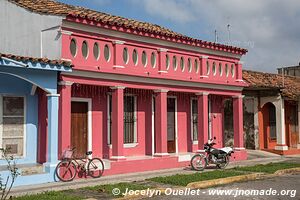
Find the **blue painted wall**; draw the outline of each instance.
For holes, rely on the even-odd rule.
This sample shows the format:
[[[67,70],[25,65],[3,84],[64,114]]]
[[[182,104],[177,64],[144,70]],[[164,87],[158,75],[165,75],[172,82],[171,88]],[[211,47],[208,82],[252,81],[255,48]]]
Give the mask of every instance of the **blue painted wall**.
[[[18,158],[17,161],[18,164],[29,163],[36,163],[37,151],[37,138],[38,116],[38,99],[37,95],[31,96],[30,93],[32,85],[29,83],[19,78],[10,75],[0,74],[0,94],[23,96],[25,97],[26,109],[25,107],[26,119],[26,129],[25,133],[26,137],[26,153],[24,158]],[[0,160],[0,165],[7,163],[3,160]]]

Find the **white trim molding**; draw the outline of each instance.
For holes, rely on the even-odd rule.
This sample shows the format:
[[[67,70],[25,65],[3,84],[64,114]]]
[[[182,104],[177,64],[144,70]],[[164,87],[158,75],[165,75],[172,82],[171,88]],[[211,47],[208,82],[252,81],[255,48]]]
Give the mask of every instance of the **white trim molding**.
[[[142,83],[155,84],[159,84],[166,85],[166,87],[171,86],[193,87],[200,88],[205,88],[213,90],[214,89],[229,91],[242,91],[243,87],[244,86],[225,85],[219,84],[205,83],[193,82],[177,80],[152,78],[144,77],[140,77],[127,75],[119,74],[106,73],[96,72],[77,70],[73,70],[72,72],[72,76],[79,77],[84,77],[97,79],[116,80],[123,82],[131,82]],[[61,72],[61,74],[66,75],[70,75],[70,73],[65,72]]]
[[[118,89],[125,89],[127,87],[121,86],[113,86],[109,88],[113,90]]]
[[[165,48],[158,48],[158,51],[161,52],[167,52],[169,50]]]
[[[177,105],[178,101],[177,100],[177,96],[167,96],[167,100],[168,98],[172,98],[175,99],[175,120],[174,118],[175,122],[175,128],[174,126],[175,130],[175,152],[177,155],[179,150],[178,145],[178,114],[177,109],[178,111]]]
[[[157,89],[153,91],[156,93],[166,93],[170,90],[166,89]]]
[[[113,68],[116,69],[118,68],[121,69],[125,68],[125,66],[119,65],[113,65]]]
[[[167,153],[154,153],[154,156],[169,156],[171,154]]]
[[[47,97],[60,97],[60,94],[54,94],[50,93],[52,94],[46,94]]]
[[[285,151],[283,150],[288,150],[288,146],[285,145],[281,146],[277,146],[276,144],[275,149],[276,150],[280,150]]]
[[[195,93],[195,95],[200,96],[204,95],[202,96],[208,96],[210,94],[207,92],[199,92]]]
[[[88,133],[87,150],[88,151],[92,151],[92,99],[90,98],[84,98],[72,97],[71,99],[71,103],[74,102],[87,102],[88,104]],[[89,155],[89,158],[92,158],[92,155]]]
[[[119,40],[115,40],[114,39],[113,44],[120,44],[121,45],[127,43],[125,41]]]
[[[67,86],[71,86],[75,83],[71,81],[61,81],[57,83],[59,84],[57,85]]]

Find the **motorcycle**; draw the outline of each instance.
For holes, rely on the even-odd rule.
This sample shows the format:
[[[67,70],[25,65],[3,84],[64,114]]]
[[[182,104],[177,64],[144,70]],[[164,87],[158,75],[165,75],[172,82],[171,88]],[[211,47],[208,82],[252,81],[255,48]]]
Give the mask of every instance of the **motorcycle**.
[[[216,143],[213,141],[217,138],[213,137],[215,138],[213,139],[208,140],[208,142],[204,144],[204,154],[200,153],[197,154],[192,157],[191,162],[192,169],[199,171],[203,171],[209,164],[215,164],[218,168],[223,169],[229,164],[229,157],[230,157],[233,152],[234,154],[233,148],[229,147],[226,147],[219,149],[213,147]]]

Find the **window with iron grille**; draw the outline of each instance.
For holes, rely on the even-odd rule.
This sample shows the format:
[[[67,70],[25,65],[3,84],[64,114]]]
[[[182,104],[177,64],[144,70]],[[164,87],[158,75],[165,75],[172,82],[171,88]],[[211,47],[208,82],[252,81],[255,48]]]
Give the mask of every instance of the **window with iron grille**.
[[[137,100],[136,96],[130,95],[125,95],[124,98],[124,144],[137,142],[136,137],[136,126],[137,128],[136,121],[137,123],[136,110]],[[112,126],[112,117],[111,119],[112,113],[112,98],[110,94],[108,97],[108,144],[111,144]]]
[[[193,141],[197,141],[198,139],[198,101],[195,99],[192,100],[191,112],[192,112],[191,117],[191,121],[192,129],[191,127],[192,135],[192,139]]]
[[[24,139],[25,125],[24,127],[25,121],[25,104],[24,97],[10,96],[0,96],[0,147],[7,149],[9,154],[17,156],[23,156],[24,152]]]

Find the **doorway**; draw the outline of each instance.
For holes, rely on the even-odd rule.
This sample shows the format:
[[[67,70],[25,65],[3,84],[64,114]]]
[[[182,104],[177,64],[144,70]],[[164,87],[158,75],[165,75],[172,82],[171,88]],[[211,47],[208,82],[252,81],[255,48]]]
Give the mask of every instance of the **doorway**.
[[[167,99],[167,147],[168,153],[175,153],[176,151],[176,98],[172,98],[172,97]]]
[[[274,104],[269,102],[264,105],[262,109],[263,119],[263,148],[266,149],[274,149],[276,145],[277,138],[276,131],[276,109],[274,105]]]
[[[86,153],[88,149],[88,102],[79,102],[73,101],[71,104],[71,148],[75,147],[76,148],[74,156],[76,158],[84,158]]]

